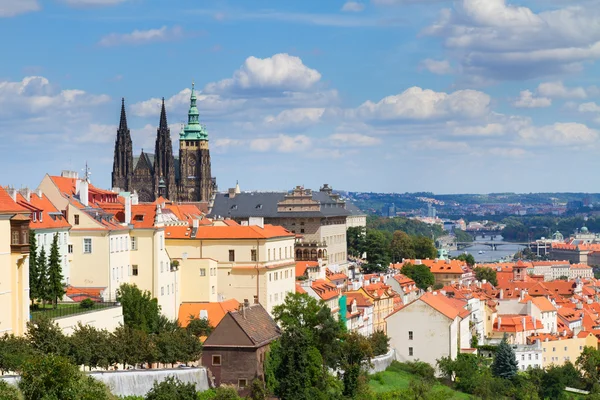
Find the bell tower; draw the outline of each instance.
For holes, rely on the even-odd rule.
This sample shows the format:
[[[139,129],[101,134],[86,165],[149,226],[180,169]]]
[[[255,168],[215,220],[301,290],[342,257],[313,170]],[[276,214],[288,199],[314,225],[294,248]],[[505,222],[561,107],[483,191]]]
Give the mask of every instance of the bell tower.
[[[190,108],[188,114],[188,122],[180,133],[180,149],[179,153],[180,171],[180,184],[179,197],[180,201],[209,201],[213,192],[213,182],[211,174],[211,164],[209,148],[208,135],[205,127],[199,123],[199,113],[197,107],[197,99],[193,82],[192,87],[190,101]]]

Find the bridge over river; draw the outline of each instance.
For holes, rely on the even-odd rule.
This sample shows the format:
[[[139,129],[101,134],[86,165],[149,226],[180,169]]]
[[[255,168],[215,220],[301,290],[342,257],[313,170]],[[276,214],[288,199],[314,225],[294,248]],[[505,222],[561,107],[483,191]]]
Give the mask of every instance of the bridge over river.
[[[484,241],[479,240],[472,242],[456,242],[458,250],[460,250],[474,245],[478,245],[489,246],[492,251],[496,251],[498,246],[506,246],[519,245],[528,247],[531,244],[528,242],[515,242],[493,241]]]

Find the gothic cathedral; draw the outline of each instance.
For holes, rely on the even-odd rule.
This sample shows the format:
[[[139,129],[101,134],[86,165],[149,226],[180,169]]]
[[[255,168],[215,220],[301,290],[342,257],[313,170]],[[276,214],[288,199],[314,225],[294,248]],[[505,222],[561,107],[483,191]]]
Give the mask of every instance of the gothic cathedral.
[[[120,122],[115,143],[114,159],[112,177],[112,187],[118,191],[137,192],[140,202],[151,202],[161,196],[172,201],[185,202],[208,202],[216,190],[216,181],[211,175],[211,163],[208,142],[208,135],[206,129],[199,121],[199,114],[196,103],[197,99],[192,85],[188,122],[180,133],[179,157],[174,157],[170,132],[167,122],[165,106],[163,98],[159,125],[156,138],[154,154],[142,152],[139,157],[133,157],[132,140],[127,124],[124,100],[122,102]]]

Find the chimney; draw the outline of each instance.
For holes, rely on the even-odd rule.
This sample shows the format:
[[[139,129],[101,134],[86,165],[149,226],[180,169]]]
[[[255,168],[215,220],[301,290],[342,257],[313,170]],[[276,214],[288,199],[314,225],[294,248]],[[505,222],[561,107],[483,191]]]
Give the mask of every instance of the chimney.
[[[249,301],[248,299],[244,299],[244,304],[243,302],[244,308],[248,308],[250,305]]]
[[[522,320],[523,330],[526,331],[526,317],[522,317]]]
[[[500,330],[501,326],[502,319],[500,318],[502,317],[498,317],[497,320],[498,320],[497,329]]]
[[[583,309],[583,304],[580,302],[576,304],[576,309],[581,310]]]
[[[254,304],[259,304],[258,296],[256,295],[254,295]]]
[[[79,196],[79,200],[83,205],[87,207],[89,204],[89,184],[87,180],[83,179],[79,181],[79,188],[78,192]]]
[[[502,300],[504,297],[504,293],[503,289],[500,289],[499,295],[499,299]]]
[[[30,202],[31,200],[31,191],[30,189],[26,187],[19,190],[19,193],[24,197],[27,202]]]
[[[264,228],[264,218],[262,217],[250,217],[249,220],[249,225],[252,226],[259,226],[260,228]]]
[[[199,226],[199,221],[198,219],[194,219],[193,221],[192,219],[192,227],[197,229]]]
[[[39,189],[35,189],[37,190],[35,191],[37,195],[40,199],[43,197],[43,193],[41,189],[37,188]]]
[[[127,194],[125,197],[125,216],[124,223],[128,225],[131,224],[132,214],[131,194]]]
[[[228,191],[228,195],[230,199],[235,198],[236,194],[236,189],[234,188],[229,188]]]
[[[131,204],[134,205],[138,205],[139,203],[139,197],[136,190],[131,195]]]
[[[17,200],[17,190],[11,187],[5,189],[8,194],[15,203]]]

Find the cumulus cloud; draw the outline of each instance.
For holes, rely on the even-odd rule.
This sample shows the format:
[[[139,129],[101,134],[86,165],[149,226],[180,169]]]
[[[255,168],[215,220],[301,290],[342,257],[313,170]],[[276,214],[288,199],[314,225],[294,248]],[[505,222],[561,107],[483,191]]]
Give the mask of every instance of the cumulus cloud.
[[[547,97],[535,97],[533,93],[529,90],[525,90],[520,92],[520,96],[513,102],[513,106],[520,108],[539,108],[548,107],[552,105],[552,100]]]
[[[0,0],[0,17],[13,17],[22,14],[30,12],[38,11],[42,8],[37,0]]]
[[[533,126],[522,129],[518,133],[519,138],[522,143],[529,145],[541,146],[546,145],[577,146],[588,145],[597,141],[598,137],[598,131],[590,128],[583,124],[577,123],[556,123],[552,125],[537,127]]]
[[[420,68],[427,70],[433,74],[442,75],[453,73],[453,69],[450,64],[448,60],[442,60],[424,59],[420,64]]]
[[[449,94],[416,87],[412,87],[400,94],[386,97],[378,102],[367,101],[357,108],[354,113],[359,118],[374,121],[413,120],[430,120],[481,117],[489,112],[490,97],[485,93],[473,90],[462,90]]]
[[[600,8],[574,5],[568,7],[536,12],[529,8],[512,4],[504,0],[457,0],[452,9],[444,9],[437,22],[425,30],[426,34],[440,37],[451,55],[457,59],[465,76],[476,76],[494,80],[511,79],[526,79],[553,74],[577,71],[583,67],[583,63],[600,57]]]
[[[283,134],[281,134],[276,137],[266,138],[258,138],[250,141],[250,150],[260,152],[275,151],[283,153],[288,153],[305,150],[309,148],[311,144],[311,139],[304,135],[291,136]]]
[[[121,45],[138,45],[156,42],[162,42],[174,40],[182,38],[184,34],[182,28],[178,26],[171,27],[164,26],[158,29],[140,30],[135,30],[130,33],[121,34],[117,33],[112,33],[101,38],[98,44],[105,47],[109,47]]]
[[[594,102],[590,102],[586,103],[583,103],[578,106],[578,111],[584,113],[595,113],[600,112],[600,105],[599,105]]]
[[[586,89],[579,87],[569,88],[564,86],[563,82],[559,81],[554,81],[552,82],[548,82],[542,83],[538,86],[537,91],[540,95],[549,97],[554,98],[574,98],[583,99],[587,97]]]
[[[321,74],[316,70],[305,66],[300,58],[295,56],[291,56],[285,53],[281,53],[263,59],[252,56],[247,58],[242,66],[234,73],[232,78],[225,79],[215,83],[208,84],[204,89],[205,93],[247,92],[255,90],[260,92],[267,91],[278,91],[282,92],[293,91],[306,91],[314,88],[321,78]]]
[[[320,122],[325,112],[325,108],[295,108],[281,111],[278,115],[269,115],[263,119],[263,126],[264,126],[270,129],[275,129],[279,130],[284,129],[303,129],[316,124]]]
[[[453,133],[457,136],[494,136],[503,135],[505,132],[505,128],[503,124],[499,123],[491,123],[483,126],[462,126],[454,128]]]
[[[382,142],[380,138],[370,136],[356,133],[336,133],[329,136],[329,141],[335,146],[350,146],[359,147],[374,146],[379,144]]]
[[[342,11],[349,12],[360,12],[364,10],[365,6],[363,3],[361,3],[353,1],[347,1],[342,7]]]

